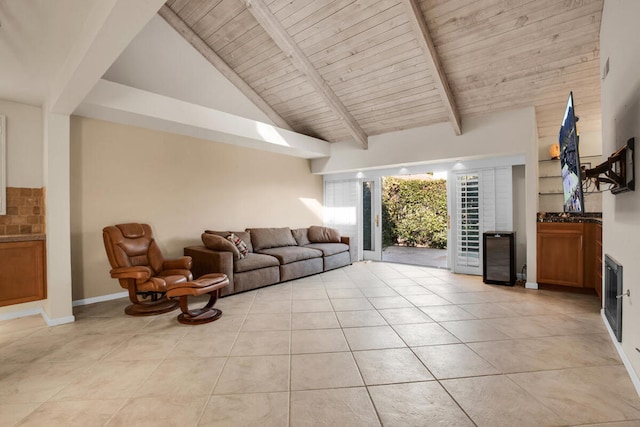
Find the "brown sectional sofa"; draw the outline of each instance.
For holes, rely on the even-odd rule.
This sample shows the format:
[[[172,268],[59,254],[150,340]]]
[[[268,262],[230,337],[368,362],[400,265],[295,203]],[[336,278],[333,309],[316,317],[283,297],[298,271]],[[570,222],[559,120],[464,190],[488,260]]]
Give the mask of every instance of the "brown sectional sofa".
[[[202,237],[204,246],[192,246],[184,248],[184,255],[192,257],[193,262],[192,271],[195,278],[210,273],[225,273],[229,278],[230,285],[222,289],[221,295],[228,295],[323,272],[351,264],[352,260],[352,252],[349,237],[339,235],[338,231],[326,227],[313,226],[292,230],[288,228],[254,228],[239,232],[217,231],[206,230]],[[243,257],[238,249],[227,237],[233,233],[247,246],[247,254]]]

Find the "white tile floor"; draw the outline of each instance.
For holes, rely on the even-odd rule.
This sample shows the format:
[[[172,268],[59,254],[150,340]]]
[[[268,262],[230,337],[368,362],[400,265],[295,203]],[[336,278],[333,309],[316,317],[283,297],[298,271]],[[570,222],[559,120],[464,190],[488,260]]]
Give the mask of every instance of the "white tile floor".
[[[217,306],[224,311],[222,319],[208,325],[186,326],[176,322],[177,312],[151,317],[137,318],[124,315],[125,299],[76,308],[76,323],[47,328],[39,316],[0,322],[0,426],[134,426],[143,425],[279,426],[322,425],[347,426],[430,426],[434,425],[525,426],[606,424],[620,427],[640,424],[640,401],[600,319],[598,299],[593,296],[486,285],[477,277],[454,275],[445,270],[386,263],[358,263],[342,269],[221,299]]]

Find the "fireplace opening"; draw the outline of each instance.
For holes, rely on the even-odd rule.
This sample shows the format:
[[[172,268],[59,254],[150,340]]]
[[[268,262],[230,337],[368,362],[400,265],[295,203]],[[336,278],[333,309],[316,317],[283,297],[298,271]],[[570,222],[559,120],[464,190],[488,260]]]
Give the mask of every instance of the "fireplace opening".
[[[606,253],[605,260],[604,302],[604,312],[610,326],[618,341],[622,343],[622,309],[623,287],[623,276],[622,265]]]

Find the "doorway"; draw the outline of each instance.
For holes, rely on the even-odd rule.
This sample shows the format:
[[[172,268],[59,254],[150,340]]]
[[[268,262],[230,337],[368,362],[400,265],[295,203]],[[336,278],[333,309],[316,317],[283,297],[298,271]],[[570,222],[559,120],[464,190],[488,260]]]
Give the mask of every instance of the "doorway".
[[[478,275],[482,275],[481,250],[481,229],[480,193],[479,172],[466,172],[455,174],[455,209],[453,220],[456,239],[455,241],[454,270],[460,273]]]
[[[383,177],[381,181],[382,253],[382,261],[448,269],[448,252],[447,247],[448,233],[447,186],[447,174],[443,172]]]
[[[366,180],[362,181],[362,218],[361,225],[363,256],[365,260],[381,261],[381,235],[380,228],[381,206],[380,200],[381,192],[381,178]]]

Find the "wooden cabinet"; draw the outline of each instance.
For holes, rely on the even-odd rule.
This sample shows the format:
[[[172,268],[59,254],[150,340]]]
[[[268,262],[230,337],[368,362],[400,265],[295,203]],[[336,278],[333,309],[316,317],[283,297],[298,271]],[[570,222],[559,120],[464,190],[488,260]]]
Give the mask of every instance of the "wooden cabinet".
[[[581,288],[594,288],[599,296],[601,293],[602,250],[601,245],[602,228],[600,224],[594,223],[576,223],[550,222],[550,223],[537,223],[537,280],[539,284],[557,285]]]
[[[20,241],[0,242],[0,306],[15,304],[44,299],[46,298],[45,240],[32,240],[30,241]]]

